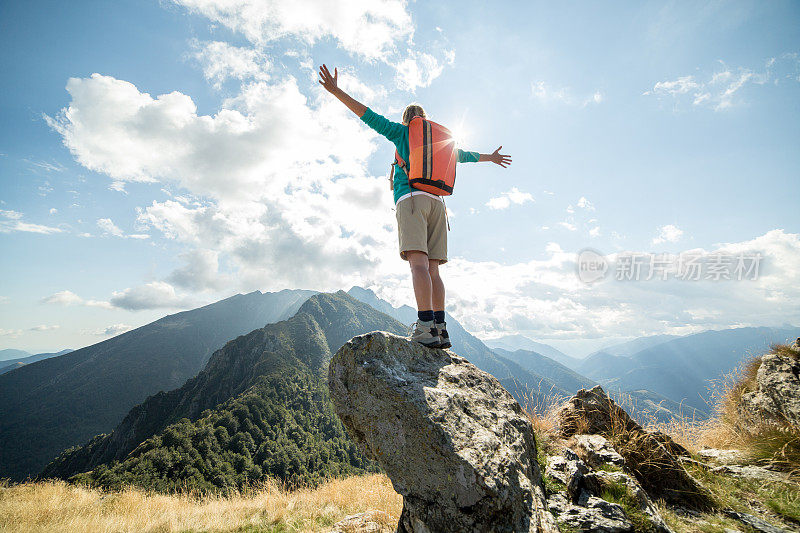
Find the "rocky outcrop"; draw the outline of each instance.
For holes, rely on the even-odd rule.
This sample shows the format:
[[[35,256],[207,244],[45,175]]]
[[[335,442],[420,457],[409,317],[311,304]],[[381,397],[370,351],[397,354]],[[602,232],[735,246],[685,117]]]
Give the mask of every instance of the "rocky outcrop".
[[[780,426],[790,425],[796,429],[800,429],[800,356],[796,357],[777,353],[768,353],[761,357],[760,364],[755,377],[755,390],[743,394],[739,403],[740,417],[743,421],[751,421],[755,423],[764,423]]]
[[[617,405],[615,401],[606,394],[599,385],[589,390],[581,389],[558,411],[559,432],[562,437],[568,438],[576,434],[599,434],[603,435],[618,434],[634,431],[643,431],[642,427],[634,420],[628,414],[624,409]]]
[[[559,531],[546,505],[533,428],[521,407],[496,379],[450,351],[425,348],[406,339],[382,332],[374,332],[352,338],[336,353],[329,365],[329,386],[337,413],[351,436],[366,454],[379,462],[405,501],[397,531],[410,532]]]
[[[558,522],[573,530],[613,532],[644,531],[655,531],[666,533],[671,531],[660,515],[657,509],[637,480],[626,472],[625,461],[604,437],[597,435],[575,435],[558,454],[548,456],[545,475],[565,488],[550,494],[547,500],[549,509],[556,515]],[[609,501],[603,498],[614,499],[619,501]]]
[[[603,391],[599,385],[589,390],[581,389],[558,413],[559,431],[562,437],[568,438],[581,433],[600,434],[613,442],[615,450],[624,458],[626,467],[635,477],[651,498],[662,499],[669,503],[697,510],[709,510],[715,507],[711,493],[689,474],[677,458],[683,449],[665,434],[648,432],[637,423]]]

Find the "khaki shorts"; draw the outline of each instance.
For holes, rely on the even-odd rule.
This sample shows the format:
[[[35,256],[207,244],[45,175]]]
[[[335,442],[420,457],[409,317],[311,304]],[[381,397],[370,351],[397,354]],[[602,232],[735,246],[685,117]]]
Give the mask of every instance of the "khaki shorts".
[[[429,260],[437,260],[442,264],[447,262],[447,228],[445,208],[443,202],[430,196],[416,193],[413,197],[413,214],[412,210],[412,197],[406,198],[396,204],[396,216],[398,224],[399,247],[401,259],[407,260],[406,251],[421,251],[427,254]]]

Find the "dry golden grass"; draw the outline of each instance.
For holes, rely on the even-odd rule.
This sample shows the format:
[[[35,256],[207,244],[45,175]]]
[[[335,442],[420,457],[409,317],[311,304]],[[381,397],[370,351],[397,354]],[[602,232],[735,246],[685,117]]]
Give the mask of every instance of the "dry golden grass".
[[[56,481],[0,485],[0,530],[7,533],[24,532],[171,532],[175,531],[308,532],[326,531],[332,525],[346,516],[372,509],[382,512],[375,515],[390,528],[396,525],[402,506],[402,497],[394,491],[388,478],[382,474],[332,480],[316,488],[286,490],[276,483],[265,484],[237,494],[227,496],[163,495],[130,489],[119,492],[106,492]]]

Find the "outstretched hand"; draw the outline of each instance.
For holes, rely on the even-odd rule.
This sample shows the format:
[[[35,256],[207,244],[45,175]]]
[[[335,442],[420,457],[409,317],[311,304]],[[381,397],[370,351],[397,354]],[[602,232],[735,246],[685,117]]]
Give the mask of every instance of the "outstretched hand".
[[[329,92],[333,94],[337,91],[338,87],[338,72],[336,68],[334,69],[334,73],[332,76],[325,64],[320,67],[319,74],[320,78],[319,83]]]
[[[507,155],[501,154],[498,152],[502,149],[502,145],[492,153],[489,155],[488,160],[494,163],[499,165],[504,168],[511,164],[511,157]]]

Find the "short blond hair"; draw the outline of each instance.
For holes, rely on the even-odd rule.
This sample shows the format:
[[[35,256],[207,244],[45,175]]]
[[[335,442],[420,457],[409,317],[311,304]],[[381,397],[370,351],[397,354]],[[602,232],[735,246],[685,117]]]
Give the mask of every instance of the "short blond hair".
[[[404,125],[408,125],[411,119],[417,116],[424,118],[426,118],[426,114],[424,110],[421,105],[415,104],[411,104],[406,107],[403,113],[402,122]]]

